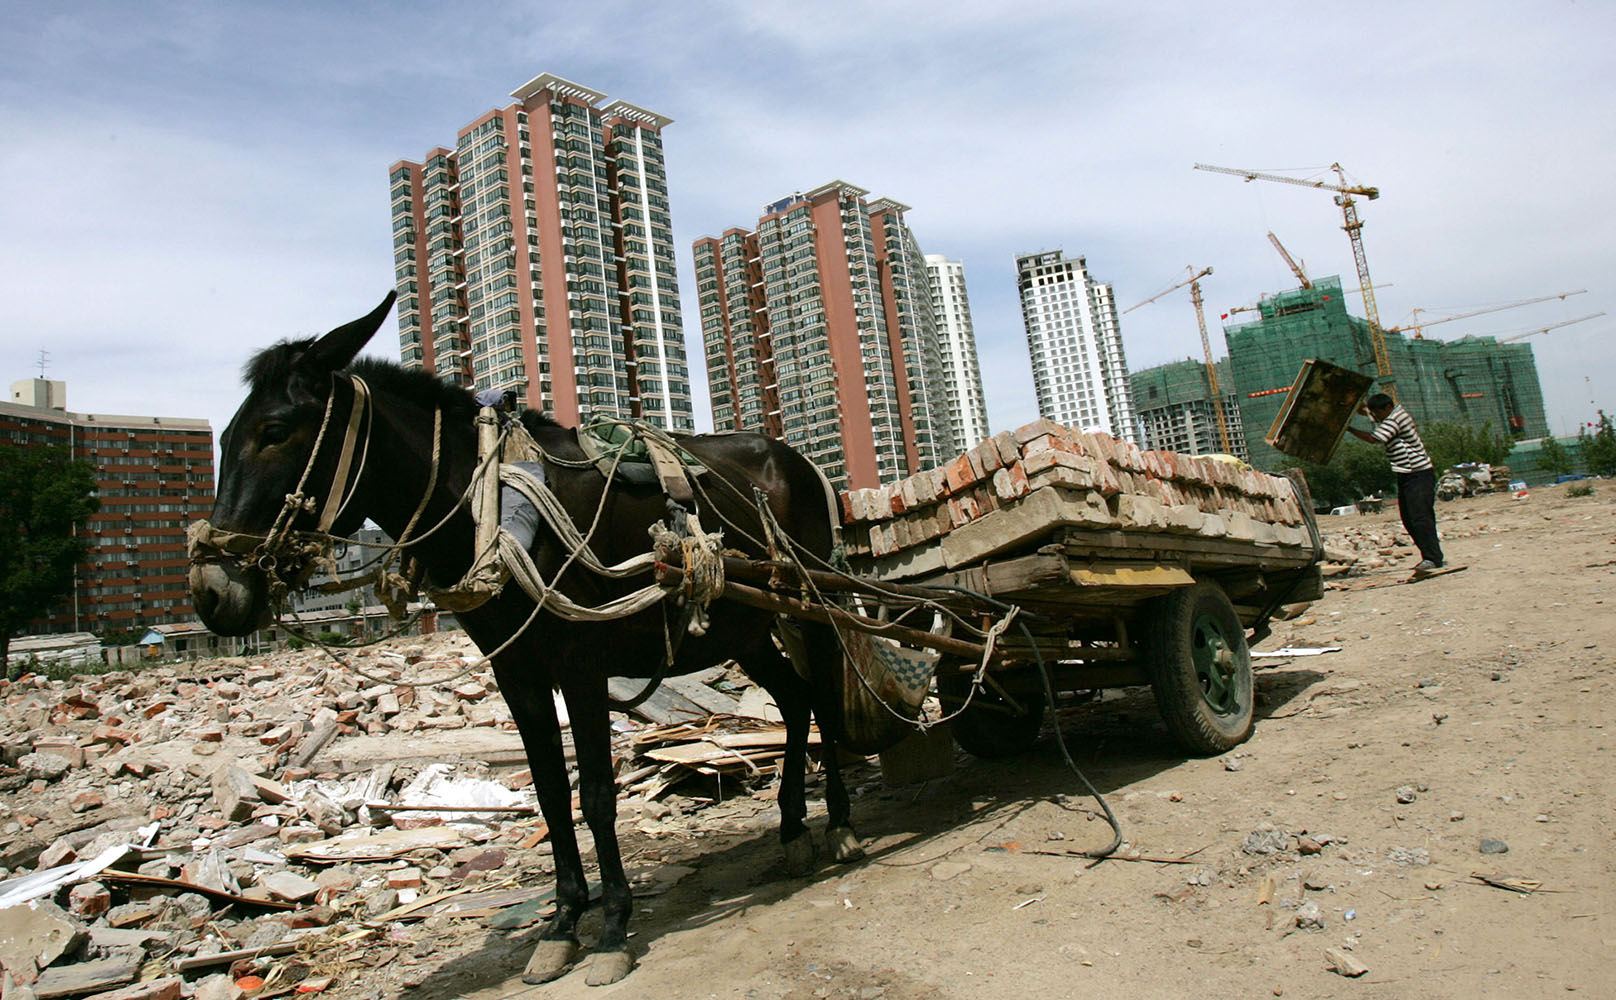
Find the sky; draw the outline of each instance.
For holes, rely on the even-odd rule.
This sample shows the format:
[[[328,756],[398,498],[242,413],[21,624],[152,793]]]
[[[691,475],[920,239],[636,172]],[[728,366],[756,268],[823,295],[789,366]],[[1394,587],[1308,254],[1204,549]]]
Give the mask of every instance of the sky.
[[[1366,254],[1384,325],[1584,289],[1586,293],[1432,327],[1427,336],[1514,335],[1601,311],[1608,315],[1532,337],[1552,430],[1566,434],[1616,403],[1616,189],[1609,163],[1616,146],[1616,3],[1360,2],[1343,9],[1268,3],[717,3],[556,5],[490,0],[477,4],[9,3],[0,10],[0,263],[0,382],[45,376],[66,382],[70,411],[205,418],[219,435],[242,397],[239,370],[251,353],[285,337],[317,334],[367,312],[393,285],[387,170],[398,159],[417,159],[545,71],[675,119],[663,133],[698,427],[711,427],[690,243],[755,222],[765,204],[838,178],[903,203],[922,249],[964,262],[992,428],[1011,429],[1038,416],[1014,278],[1016,254],[1057,249],[1082,258],[1125,308],[1210,265],[1203,287],[1215,353],[1226,354],[1218,316],[1296,283],[1266,236],[1272,230],[1310,274],[1358,284],[1339,210],[1324,192],[1191,170],[1197,162],[1317,178],[1338,161],[1353,183],[1379,187],[1382,198],[1359,203]],[[1187,288],[1123,315],[1121,332],[1132,369],[1201,355]],[[396,323],[390,318],[367,351],[397,359]]]

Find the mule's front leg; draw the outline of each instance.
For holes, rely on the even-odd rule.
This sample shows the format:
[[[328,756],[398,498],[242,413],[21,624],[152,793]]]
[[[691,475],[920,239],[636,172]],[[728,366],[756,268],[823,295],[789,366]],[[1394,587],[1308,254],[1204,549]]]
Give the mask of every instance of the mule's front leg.
[[[523,974],[524,982],[534,984],[553,980],[571,968],[579,946],[576,933],[577,924],[590,901],[572,818],[571,795],[559,725],[549,686],[530,676],[511,676],[495,662],[496,677],[517,724],[530,765],[541,812],[549,826],[556,880],[556,912],[544,928]]]
[[[634,956],[628,944],[628,924],[632,909],[632,901],[616,835],[616,787],[611,755],[611,735],[605,676],[593,675],[570,680],[565,689],[574,740],[582,811],[593,835],[602,888],[603,928],[587,973],[589,986],[604,985],[620,980],[633,968]]]

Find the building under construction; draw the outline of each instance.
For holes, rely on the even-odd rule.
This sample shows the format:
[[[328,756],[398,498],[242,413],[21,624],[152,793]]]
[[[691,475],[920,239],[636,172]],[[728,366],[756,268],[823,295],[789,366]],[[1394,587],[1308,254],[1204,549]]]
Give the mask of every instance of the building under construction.
[[[1375,377],[1377,370],[1368,321],[1347,313],[1339,276],[1316,279],[1311,287],[1281,292],[1259,303],[1259,320],[1225,327],[1232,378],[1251,463],[1265,470],[1290,461],[1263,441],[1304,361],[1319,358]],[[1540,437],[1548,433],[1541,388],[1530,344],[1502,343],[1490,337],[1468,337],[1451,341],[1409,338],[1390,331],[1383,333],[1392,375],[1380,383],[1383,392],[1389,381],[1398,400],[1421,426],[1442,422],[1491,427],[1519,439]]]
[[[1247,445],[1242,428],[1239,399],[1227,360],[1216,362],[1216,371],[1224,409],[1224,417],[1230,440],[1226,450],[1221,441],[1215,413],[1210,402],[1212,395],[1206,364],[1188,359],[1130,373],[1131,396],[1141,431],[1141,440],[1145,447],[1193,455],[1228,452],[1243,459],[1247,458]]]

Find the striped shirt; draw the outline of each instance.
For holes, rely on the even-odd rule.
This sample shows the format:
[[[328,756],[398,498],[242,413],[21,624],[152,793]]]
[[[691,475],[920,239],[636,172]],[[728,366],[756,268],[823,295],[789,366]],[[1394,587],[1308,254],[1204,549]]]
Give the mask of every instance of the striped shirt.
[[[1393,472],[1403,474],[1432,469],[1432,463],[1411,417],[1403,407],[1398,405],[1370,433],[1383,444]]]

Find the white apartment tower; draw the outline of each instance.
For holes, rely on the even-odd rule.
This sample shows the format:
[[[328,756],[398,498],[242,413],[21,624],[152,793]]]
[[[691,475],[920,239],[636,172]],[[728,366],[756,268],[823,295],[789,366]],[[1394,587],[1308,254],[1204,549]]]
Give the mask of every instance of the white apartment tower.
[[[947,415],[956,449],[968,449],[989,436],[982,381],[962,263],[938,254],[926,254],[924,258],[928,274],[933,314],[943,362],[943,383],[946,394]]]
[[[1058,251],[1017,256],[1018,286],[1040,414],[1054,421],[1079,428],[1103,430],[1115,437],[1137,442],[1137,426],[1112,288],[1091,278],[1083,257],[1067,259]]]

